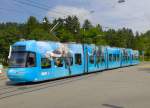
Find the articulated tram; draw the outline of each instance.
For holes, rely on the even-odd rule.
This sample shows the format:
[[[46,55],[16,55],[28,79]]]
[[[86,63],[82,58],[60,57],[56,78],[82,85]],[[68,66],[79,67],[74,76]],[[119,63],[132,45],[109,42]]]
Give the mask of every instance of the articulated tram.
[[[66,77],[85,74],[86,73],[90,73],[103,70],[117,68],[126,66],[135,65],[139,63],[139,52],[136,50],[121,48],[112,47],[106,46],[97,46],[93,44],[86,44],[68,43],[64,43],[49,41],[44,41],[26,40],[28,41],[24,41],[16,42],[16,43],[12,45],[12,48],[10,52],[9,67],[7,73],[8,78],[13,82],[18,83],[31,82],[35,82]]]

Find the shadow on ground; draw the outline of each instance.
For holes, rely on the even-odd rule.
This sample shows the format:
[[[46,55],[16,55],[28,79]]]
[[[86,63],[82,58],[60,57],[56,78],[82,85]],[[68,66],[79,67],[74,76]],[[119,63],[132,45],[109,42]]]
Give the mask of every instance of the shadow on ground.
[[[109,108],[124,108],[121,106],[113,105],[109,104],[103,104],[101,105]]]

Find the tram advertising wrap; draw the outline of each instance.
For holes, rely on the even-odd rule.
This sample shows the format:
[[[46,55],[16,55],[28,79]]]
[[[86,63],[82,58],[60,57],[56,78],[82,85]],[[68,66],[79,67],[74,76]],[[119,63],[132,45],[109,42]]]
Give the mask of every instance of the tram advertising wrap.
[[[24,41],[16,42],[16,43],[12,45],[12,49],[10,53],[9,67],[7,71],[7,75],[9,79],[13,82],[18,83],[31,82],[35,82],[53,79],[72,76],[77,75],[81,75],[86,73],[90,73],[103,70],[117,68],[121,67],[134,65],[139,64],[139,51],[130,49],[120,48],[105,46],[97,46],[93,44],[86,44],[68,43],[64,43],[48,41],[42,41],[26,40],[28,41]]]

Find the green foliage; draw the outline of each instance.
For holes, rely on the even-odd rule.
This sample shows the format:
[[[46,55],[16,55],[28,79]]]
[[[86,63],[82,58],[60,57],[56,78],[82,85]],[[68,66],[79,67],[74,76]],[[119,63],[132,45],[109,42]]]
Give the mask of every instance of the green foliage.
[[[27,22],[27,33],[30,33],[39,26],[39,22],[37,20],[34,16],[30,16]]]
[[[58,40],[56,36],[54,36],[48,32],[43,29],[39,28],[35,28],[37,29],[34,29],[31,33],[27,35],[27,39],[30,40],[49,40],[58,41],[59,39]],[[39,37],[40,37],[40,38],[39,39]]]
[[[103,30],[100,24],[94,26],[89,20],[85,20],[82,26],[79,21],[79,19],[75,16],[69,16],[65,19],[56,19],[52,22],[49,22],[48,18],[46,17],[43,18],[44,22],[39,22],[34,16],[30,16],[27,21],[26,23],[14,23],[10,22],[6,23],[0,23],[0,62],[2,62],[7,65],[7,59],[9,51],[9,46],[23,38],[29,40],[27,39],[34,40],[45,40],[65,42],[69,42],[86,43],[92,44],[93,43],[99,45],[107,45],[117,47],[131,48],[136,49],[141,51],[145,51],[146,56],[148,60],[150,56],[150,31],[145,32],[147,33],[140,34],[137,32],[134,34],[131,29],[125,28],[120,29],[118,30],[110,29],[107,31],[103,31]],[[57,22],[59,22],[58,26],[55,28],[53,32],[49,32],[51,31],[49,30],[55,26]]]

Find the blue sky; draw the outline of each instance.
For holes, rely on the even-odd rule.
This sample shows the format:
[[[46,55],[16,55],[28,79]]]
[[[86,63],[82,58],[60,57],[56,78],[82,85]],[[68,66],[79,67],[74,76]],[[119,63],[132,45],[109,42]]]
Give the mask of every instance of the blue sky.
[[[45,16],[47,16],[48,11],[56,7],[57,6],[63,6],[80,7],[84,7],[82,6],[86,7],[86,2],[88,5],[87,1],[89,0],[0,0],[0,22],[13,21],[22,22],[26,21],[26,20],[30,15],[34,15],[35,16],[40,20]],[[33,6],[32,4],[37,5],[41,7],[43,7],[49,10],[40,9]],[[16,1],[20,1],[25,3],[29,3],[32,5],[23,4],[19,2]],[[39,4],[35,4],[35,2],[37,3]]]
[[[5,22],[9,21],[16,22],[24,22],[26,21],[28,17],[32,15],[37,17],[40,22],[44,16],[47,16],[52,21],[52,17],[57,18],[57,17],[61,17],[63,18],[67,16],[68,15],[77,15],[79,18],[82,23],[84,21],[83,20],[88,18],[94,24],[100,24],[105,28],[112,28],[116,29],[124,27],[132,28],[134,31],[145,32],[145,31],[150,29],[150,9],[149,4],[150,6],[150,0],[139,0],[141,1],[133,0],[128,0],[124,3],[119,4],[118,5],[117,0],[0,0],[0,22]],[[91,11],[95,11],[92,14]],[[38,8],[33,6],[38,6]]]

